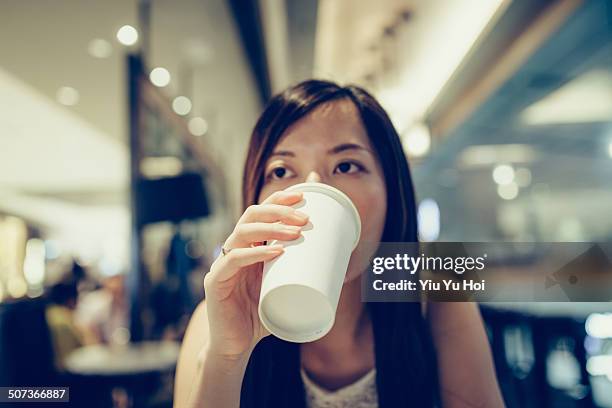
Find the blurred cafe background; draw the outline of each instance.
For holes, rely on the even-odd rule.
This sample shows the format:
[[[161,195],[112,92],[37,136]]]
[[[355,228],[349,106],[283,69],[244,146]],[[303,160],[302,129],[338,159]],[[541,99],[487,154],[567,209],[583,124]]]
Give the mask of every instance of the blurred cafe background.
[[[69,384],[74,406],[169,407],[178,348],[192,310],[203,297],[202,278],[239,215],[242,164],[251,129],[269,96],[291,84],[310,77],[360,84],[373,92],[392,116],[412,168],[419,208],[419,234],[422,241],[612,242],[612,3],[608,0],[318,0],[3,0],[0,4],[0,386]],[[504,400],[509,407],[612,407],[612,308],[610,302],[482,304]]]

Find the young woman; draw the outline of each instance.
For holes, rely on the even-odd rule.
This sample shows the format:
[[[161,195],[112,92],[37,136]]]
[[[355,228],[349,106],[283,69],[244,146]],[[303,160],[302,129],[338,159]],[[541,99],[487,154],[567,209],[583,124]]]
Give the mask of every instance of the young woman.
[[[289,206],[301,201],[301,194],[281,191],[291,185],[307,181],[326,183],[346,192],[358,209],[362,222],[361,242],[417,242],[415,199],[409,168],[397,133],[383,109],[370,94],[356,86],[341,87],[331,82],[311,80],[299,84],[272,98],[253,130],[244,169],[243,190],[244,211],[204,280],[206,299],[196,308],[185,336],[178,364],[175,391],[175,406],[212,408],[233,407],[433,407],[498,407],[503,406],[483,325],[476,305],[469,303],[430,303],[424,311],[419,303],[365,303],[361,301],[360,278],[367,265],[353,256],[350,261],[338,306],[335,324],[329,333],[318,341],[302,344],[289,343],[270,335],[260,323],[257,308],[262,275],[262,262],[282,255],[282,247],[259,245],[264,241],[276,239],[296,239],[308,217]]]

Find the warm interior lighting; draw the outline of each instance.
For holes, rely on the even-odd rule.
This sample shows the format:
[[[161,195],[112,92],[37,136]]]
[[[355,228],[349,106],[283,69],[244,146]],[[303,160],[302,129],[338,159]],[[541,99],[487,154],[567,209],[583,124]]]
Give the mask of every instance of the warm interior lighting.
[[[504,165],[499,165],[494,168],[492,174],[493,179],[497,184],[501,185],[505,185],[513,182],[515,177],[515,173],[513,167],[509,165],[503,164]]]
[[[429,151],[431,144],[431,136],[428,127],[424,124],[418,123],[408,129],[402,136],[402,142],[404,149],[408,155],[416,157],[424,156]]]
[[[515,199],[518,195],[519,189],[517,184],[513,182],[506,184],[498,185],[497,190],[498,195],[503,199],[506,200],[510,200]]]
[[[585,328],[588,335],[595,338],[605,339],[606,338],[612,338],[612,313],[594,313],[589,315],[585,323]],[[612,364],[609,368],[612,369]]]
[[[135,44],[138,40],[138,32],[133,26],[129,25],[123,25],[117,32],[116,37],[120,43],[126,46],[130,46]]]
[[[418,218],[419,238],[425,241],[434,241],[438,239],[440,232],[440,212],[439,207],[436,201],[430,198],[428,198],[421,201],[418,208]]]
[[[194,117],[188,122],[188,126],[189,130],[193,135],[198,136],[202,136],[206,134],[208,130],[208,124],[207,122],[204,118],[200,117]]]
[[[79,92],[74,88],[68,86],[64,86],[59,88],[57,92],[56,97],[59,103],[66,106],[73,106],[77,104],[80,98]]]
[[[190,99],[184,96],[178,96],[173,100],[172,105],[174,111],[178,114],[183,116],[188,114],[191,110],[192,106]]]
[[[168,70],[162,67],[156,67],[151,71],[149,76],[150,80],[155,86],[159,87],[163,87],[167,86],[170,82],[171,78],[170,74]]]

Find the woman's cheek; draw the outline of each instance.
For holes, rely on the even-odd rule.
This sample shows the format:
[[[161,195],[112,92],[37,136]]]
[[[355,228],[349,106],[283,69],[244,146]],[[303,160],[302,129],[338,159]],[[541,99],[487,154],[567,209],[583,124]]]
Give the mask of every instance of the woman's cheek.
[[[386,193],[383,191],[375,194],[364,196],[363,194],[358,198],[352,199],[360,215],[361,221],[361,232],[360,241],[357,247],[353,252],[344,282],[349,282],[360,276],[369,265],[370,258],[373,254],[373,251],[381,240],[386,216]]]

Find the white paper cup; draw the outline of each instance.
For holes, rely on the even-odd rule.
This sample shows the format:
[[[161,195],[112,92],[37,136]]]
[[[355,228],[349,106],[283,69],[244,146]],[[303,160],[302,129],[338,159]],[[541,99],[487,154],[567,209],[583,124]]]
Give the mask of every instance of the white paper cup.
[[[302,343],[316,340],[327,334],[334,324],[337,306],[351,254],[359,242],[361,227],[359,213],[350,199],[341,191],[326,184],[309,182],[290,186],[286,191],[303,191],[303,200],[293,207],[309,215],[309,223],[302,229],[302,237],[292,241],[273,241],[268,244],[284,244],[285,252],[273,260],[264,263],[263,276],[258,311],[261,322],[272,334],[284,340]]]

